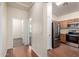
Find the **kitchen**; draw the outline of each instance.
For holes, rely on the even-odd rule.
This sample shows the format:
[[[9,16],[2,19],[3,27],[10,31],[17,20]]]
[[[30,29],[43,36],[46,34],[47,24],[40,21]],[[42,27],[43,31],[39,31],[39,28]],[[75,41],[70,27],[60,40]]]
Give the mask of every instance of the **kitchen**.
[[[51,9],[55,11],[52,11],[53,16],[52,29],[52,48],[54,49],[50,49],[51,56],[60,57],[68,57],[79,56],[79,49],[78,51],[79,47],[79,3],[77,2],[72,3],[74,2],[64,2],[60,5],[57,5],[57,4],[53,2],[52,5],[53,3],[52,7],[54,7]]]
[[[79,38],[79,19],[77,18],[74,19],[72,19],[61,21],[60,24],[61,31],[59,32],[61,32],[60,35],[60,40],[61,42],[72,46],[72,45],[77,44],[79,45],[78,39],[79,41],[78,36]],[[70,44],[70,43],[74,43],[75,44]],[[72,35],[74,36],[71,36]],[[78,47],[79,47],[79,46],[78,45]]]

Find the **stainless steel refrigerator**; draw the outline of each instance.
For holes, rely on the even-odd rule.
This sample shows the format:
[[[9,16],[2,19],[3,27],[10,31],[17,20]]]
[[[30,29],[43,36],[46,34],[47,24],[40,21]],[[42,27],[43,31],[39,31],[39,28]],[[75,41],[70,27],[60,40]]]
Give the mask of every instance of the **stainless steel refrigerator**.
[[[60,26],[59,22],[55,21],[53,21],[52,24],[52,48],[55,48],[60,46]]]

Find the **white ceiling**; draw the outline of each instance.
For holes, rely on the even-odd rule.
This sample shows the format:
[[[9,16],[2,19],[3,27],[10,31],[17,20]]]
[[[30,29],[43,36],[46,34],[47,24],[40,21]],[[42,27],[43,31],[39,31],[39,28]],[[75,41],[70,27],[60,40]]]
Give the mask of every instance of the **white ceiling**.
[[[70,13],[74,12],[79,11],[79,2],[70,2],[66,5],[57,6],[54,1],[52,4],[53,9],[52,7],[53,13],[53,14],[57,16],[57,17],[60,16]]]
[[[8,6],[14,7],[22,9],[29,10],[32,6],[34,3],[30,2],[8,2]]]
[[[57,6],[54,1],[53,3],[52,1],[52,11],[53,15],[56,15],[57,17],[60,16],[70,13],[74,12],[79,11],[79,2],[70,2],[66,5]],[[28,10],[32,7],[34,3],[32,2],[8,2],[8,6],[10,6],[22,9]]]

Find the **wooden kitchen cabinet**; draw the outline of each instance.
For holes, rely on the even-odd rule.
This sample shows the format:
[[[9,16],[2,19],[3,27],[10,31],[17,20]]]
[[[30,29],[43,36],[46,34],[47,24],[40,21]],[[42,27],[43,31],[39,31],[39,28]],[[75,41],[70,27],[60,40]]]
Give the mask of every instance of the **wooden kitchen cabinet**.
[[[74,22],[79,22],[79,18],[75,18],[77,19],[74,19]]]
[[[68,20],[68,24],[71,24],[75,22],[79,22],[79,18],[74,18],[76,19],[72,19]]]
[[[73,20],[68,20],[68,24],[74,23],[73,22]]]
[[[66,34],[60,34],[60,40],[62,43],[66,43]]]
[[[61,21],[60,24],[60,28],[63,29],[67,28],[67,21]]]
[[[66,20],[62,21],[60,21],[60,27],[61,29],[65,29],[68,28],[68,24],[71,24],[75,22],[79,22],[79,18],[75,18],[75,19]]]

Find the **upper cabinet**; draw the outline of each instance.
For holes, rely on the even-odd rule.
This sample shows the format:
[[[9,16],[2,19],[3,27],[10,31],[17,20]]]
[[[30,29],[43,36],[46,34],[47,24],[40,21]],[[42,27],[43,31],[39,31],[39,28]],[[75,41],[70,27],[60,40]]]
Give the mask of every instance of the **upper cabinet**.
[[[70,24],[74,22],[74,20],[68,20],[68,24]]]
[[[64,29],[67,28],[67,21],[61,21],[60,24],[60,28]]]
[[[68,28],[69,23],[70,24],[79,23],[79,18],[75,18],[75,19],[66,20],[62,21],[60,21],[60,27],[61,29],[65,29]]]

